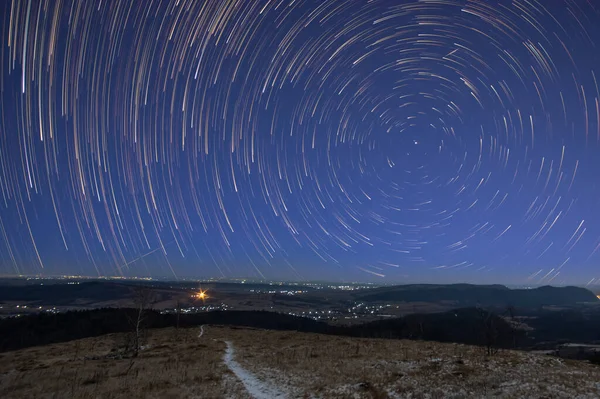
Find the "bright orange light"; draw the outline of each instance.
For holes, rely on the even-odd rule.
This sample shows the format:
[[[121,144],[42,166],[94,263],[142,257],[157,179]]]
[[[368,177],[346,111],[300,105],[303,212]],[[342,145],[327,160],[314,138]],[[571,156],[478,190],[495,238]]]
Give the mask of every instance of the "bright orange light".
[[[195,297],[202,300],[206,299],[208,297],[206,293],[206,290],[200,290],[196,295],[195,293]]]

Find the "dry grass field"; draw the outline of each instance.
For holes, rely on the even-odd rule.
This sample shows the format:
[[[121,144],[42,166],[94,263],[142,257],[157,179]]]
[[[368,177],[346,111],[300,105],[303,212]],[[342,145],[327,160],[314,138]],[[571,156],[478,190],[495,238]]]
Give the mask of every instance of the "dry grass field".
[[[277,389],[282,397],[299,398],[465,398],[478,397],[529,398],[600,398],[600,368],[582,362],[568,361],[531,353],[504,351],[488,358],[480,347],[426,342],[366,339],[212,326],[205,326],[203,336],[199,337],[199,329],[167,329],[150,331],[147,346],[133,363],[128,359],[114,359],[112,355],[122,338],[119,334],[93,338],[0,354],[0,398],[251,398],[243,383],[245,371],[257,380]],[[227,344],[234,349],[233,357],[244,372],[234,374],[224,361]],[[260,387],[254,386],[256,398],[269,396],[260,394]]]
[[[216,335],[225,335],[237,346],[239,362],[266,381],[271,381],[285,387],[297,397],[354,398],[460,398],[482,397],[525,398],[600,398],[600,368],[583,362],[561,360],[553,357],[517,351],[501,351],[489,358],[482,348],[456,344],[446,344],[419,341],[366,339],[268,331],[259,334],[237,331],[212,331]]]
[[[243,387],[232,375],[222,361],[225,348],[225,342],[198,338],[199,329],[168,329],[150,331],[147,346],[132,363],[130,359],[115,359],[110,356],[122,340],[122,333],[0,354],[0,398],[54,398],[58,399],[73,398],[203,398],[244,397]]]

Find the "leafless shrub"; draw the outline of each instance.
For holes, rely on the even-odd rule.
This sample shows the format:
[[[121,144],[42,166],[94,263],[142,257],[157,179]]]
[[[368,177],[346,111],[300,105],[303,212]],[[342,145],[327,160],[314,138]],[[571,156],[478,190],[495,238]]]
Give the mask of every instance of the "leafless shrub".
[[[127,317],[130,328],[130,332],[120,337],[122,340],[120,347],[120,356],[133,359],[129,368],[133,367],[133,361],[139,354],[139,352],[147,340],[148,334],[146,323],[149,309],[151,310],[155,295],[151,288],[143,286],[139,286],[134,289],[134,295],[133,299],[135,312],[133,314],[127,313]]]
[[[492,356],[497,354],[499,349],[497,345],[499,336],[498,329],[496,325],[496,318],[493,312],[480,309],[481,320],[481,324],[482,332],[484,340],[485,350],[487,356]]]

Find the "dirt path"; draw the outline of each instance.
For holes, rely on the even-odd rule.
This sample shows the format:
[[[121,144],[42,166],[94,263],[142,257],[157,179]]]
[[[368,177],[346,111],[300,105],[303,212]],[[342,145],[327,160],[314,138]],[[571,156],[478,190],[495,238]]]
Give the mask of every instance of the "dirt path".
[[[224,357],[224,363],[236,376],[242,383],[253,399],[283,399],[288,397],[287,395],[276,387],[270,385],[260,380],[249,371],[239,364],[234,358],[234,353],[235,353],[233,345],[230,341],[225,341],[227,346]]]

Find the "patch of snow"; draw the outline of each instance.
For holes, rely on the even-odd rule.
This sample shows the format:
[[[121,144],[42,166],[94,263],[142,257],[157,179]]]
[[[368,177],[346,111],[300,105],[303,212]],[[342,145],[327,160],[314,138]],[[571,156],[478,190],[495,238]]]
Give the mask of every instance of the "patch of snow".
[[[234,360],[234,347],[230,341],[225,341],[227,346],[224,357],[224,362],[226,365],[236,376],[242,383],[253,399],[283,399],[289,396],[275,387],[274,387],[260,380]]]
[[[331,389],[330,388],[330,393],[337,395],[342,395],[347,398],[356,399],[361,399],[360,390],[360,384],[344,384]]]

